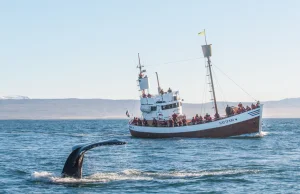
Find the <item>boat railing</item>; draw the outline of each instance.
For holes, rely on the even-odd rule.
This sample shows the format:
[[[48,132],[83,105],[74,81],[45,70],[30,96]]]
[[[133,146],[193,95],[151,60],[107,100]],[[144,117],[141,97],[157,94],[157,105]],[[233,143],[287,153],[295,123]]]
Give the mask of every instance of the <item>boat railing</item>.
[[[209,123],[221,120],[238,115],[254,110],[261,107],[255,107],[257,108],[253,109],[240,113],[236,113],[231,115],[227,115],[223,117],[217,118],[219,119],[214,119],[211,121],[206,121],[204,120],[200,122],[198,122],[194,124],[193,125],[192,120],[188,119],[186,122],[186,125],[182,125],[174,124],[174,128],[175,127],[190,126],[194,125],[198,125],[202,124]],[[157,127],[173,127],[173,126],[169,126],[169,120],[158,120],[158,124]],[[152,125],[152,121],[151,120],[147,120],[148,125],[145,126],[145,125],[132,124],[133,119],[132,118],[129,122],[130,125],[133,125],[147,127],[156,127]],[[170,118],[171,120],[171,117]]]

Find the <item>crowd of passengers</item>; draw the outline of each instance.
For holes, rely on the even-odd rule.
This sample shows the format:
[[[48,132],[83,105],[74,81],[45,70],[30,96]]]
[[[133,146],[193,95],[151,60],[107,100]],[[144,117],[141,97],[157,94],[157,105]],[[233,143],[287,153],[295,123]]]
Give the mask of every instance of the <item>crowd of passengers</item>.
[[[191,121],[189,123],[186,119],[186,115],[182,116],[184,117],[178,118],[178,115],[174,113],[171,118],[167,121],[168,120],[158,121],[157,119],[153,118],[152,122],[152,126],[155,127],[161,126],[162,127],[172,127],[183,126],[201,124],[211,122],[214,120],[217,120],[222,119],[218,113],[214,114],[214,119],[207,113],[203,118],[200,114],[200,117],[197,113],[196,116],[192,117]],[[227,116],[231,116],[235,115],[258,108],[259,106],[259,100],[255,106],[252,102],[251,108],[248,106],[244,107],[241,103],[238,104],[238,108],[233,109],[232,107],[227,106],[225,111],[226,111]],[[140,118],[134,117],[131,124],[141,126],[150,126],[147,120],[145,119],[141,120]]]
[[[247,104],[246,108],[241,104],[243,103],[239,103],[237,109],[235,106],[234,108],[230,107],[229,108],[228,104],[225,110],[227,116],[232,116],[234,115],[243,113],[257,108],[260,106],[260,102],[258,100],[255,106],[252,102],[251,107],[251,109]]]
[[[142,92],[142,97],[145,98],[151,98],[152,96],[150,93],[146,94],[144,89]],[[159,93],[162,95],[165,94],[165,93],[163,89],[161,89]],[[170,93],[172,93],[172,89],[170,87],[167,92]]]

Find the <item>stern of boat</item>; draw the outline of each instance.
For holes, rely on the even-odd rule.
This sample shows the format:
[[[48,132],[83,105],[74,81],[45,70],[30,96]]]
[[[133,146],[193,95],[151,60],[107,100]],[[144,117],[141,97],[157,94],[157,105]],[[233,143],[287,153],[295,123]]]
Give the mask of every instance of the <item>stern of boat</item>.
[[[263,106],[265,105],[261,104],[260,107],[260,112],[259,125],[259,134],[262,135],[262,120]]]

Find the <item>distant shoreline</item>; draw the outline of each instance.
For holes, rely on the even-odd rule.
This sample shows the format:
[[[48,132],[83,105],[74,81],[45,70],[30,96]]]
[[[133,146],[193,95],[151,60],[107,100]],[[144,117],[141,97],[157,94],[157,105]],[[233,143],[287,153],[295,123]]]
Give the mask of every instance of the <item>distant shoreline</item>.
[[[124,120],[128,119],[124,113],[128,110],[131,116],[140,117],[141,114],[140,109],[140,104],[139,100],[119,100],[97,99],[77,99],[71,98],[73,99],[20,99],[14,100],[10,99],[0,100],[0,120]],[[278,101],[270,101],[260,102],[264,104],[263,118],[300,118],[300,98],[292,98]],[[183,112],[189,119],[196,114],[204,115],[205,113],[214,114],[211,103],[197,104],[183,103]],[[238,102],[217,102],[221,116],[225,116],[225,109],[227,104],[230,106],[237,106]],[[251,105],[252,102],[241,102],[245,105]]]

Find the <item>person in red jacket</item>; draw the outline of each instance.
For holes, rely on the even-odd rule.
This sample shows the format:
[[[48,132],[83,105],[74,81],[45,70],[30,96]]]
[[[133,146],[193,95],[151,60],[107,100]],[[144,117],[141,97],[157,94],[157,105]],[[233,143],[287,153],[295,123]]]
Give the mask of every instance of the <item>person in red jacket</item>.
[[[143,122],[144,126],[149,126],[147,120],[144,118]]]
[[[260,107],[260,101],[257,101],[256,106],[256,108]]]
[[[211,122],[212,120],[211,116],[207,113],[205,117],[206,122]]]
[[[182,119],[183,126],[186,126],[187,124],[187,122],[185,118]]]
[[[142,126],[142,122],[141,119],[138,118],[138,122],[137,122],[139,126]]]
[[[199,121],[200,124],[203,123],[203,118],[200,114]]]
[[[246,111],[250,111],[251,109],[247,104],[246,109]]]
[[[179,126],[182,126],[183,124],[182,120],[179,120],[178,123]]]
[[[137,120],[135,116],[131,123],[132,125],[136,125],[137,124]]]
[[[197,124],[201,123],[200,122],[200,119],[198,114],[196,114],[195,119]]]
[[[217,112],[214,116],[215,121],[216,120],[220,119],[220,117],[218,113]]]
[[[177,120],[177,116],[178,116],[175,112],[172,116],[173,121],[175,122]]]
[[[196,122],[195,117],[192,117],[192,118],[191,122],[194,126]]]
[[[242,108],[241,107],[243,106],[241,102],[238,104],[238,107]]]
[[[174,127],[174,121],[171,119],[169,119],[169,127]]]
[[[241,111],[242,112],[246,112],[246,110],[244,106],[242,106]]]

